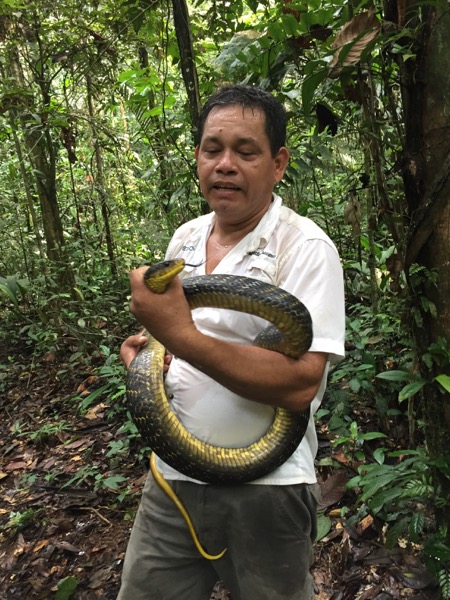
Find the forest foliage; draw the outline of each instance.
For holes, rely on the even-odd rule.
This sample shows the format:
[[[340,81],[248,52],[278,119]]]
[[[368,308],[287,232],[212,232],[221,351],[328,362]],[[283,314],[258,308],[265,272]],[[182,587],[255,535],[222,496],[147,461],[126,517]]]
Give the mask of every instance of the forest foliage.
[[[258,85],[274,93],[287,107],[291,161],[279,191],[288,206],[318,222],[336,243],[344,268],[347,303],[347,358],[332,371],[327,399],[317,417],[356,470],[349,486],[356,491],[356,506],[343,507],[343,516],[357,520],[370,513],[386,524],[386,543],[419,543],[446,599],[450,598],[450,539],[444,515],[449,504],[450,459],[438,442],[448,436],[449,422],[433,422],[424,400],[431,395],[447,407],[450,390],[450,330],[443,326],[429,339],[421,334],[430,318],[435,323],[444,313],[439,295],[440,271],[421,261],[413,214],[425,192],[409,193],[420,177],[411,166],[412,129],[407,117],[419,88],[407,84],[422,63],[431,17],[448,18],[447,2],[375,2],[345,3],[340,0],[298,2],[241,0],[200,2],[120,0],[58,3],[3,0],[0,16],[0,303],[2,354],[0,368],[0,389],[7,384],[8,363],[51,352],[64,352],[70,365],[95,364],[103,385],[79,405],[83,412],[99,397],[108,398],[114,413],[120,406],[131,435],[137,434],[127,419],[124,401],[124,374],[116,356],[123,336],[137,328],[128,311],[128,269],[161,259],[174,228],[207,210],[197,183],[193,153],[197,107],[219,85],[230,82]],[[189,20],[176,18],[186,10]]]

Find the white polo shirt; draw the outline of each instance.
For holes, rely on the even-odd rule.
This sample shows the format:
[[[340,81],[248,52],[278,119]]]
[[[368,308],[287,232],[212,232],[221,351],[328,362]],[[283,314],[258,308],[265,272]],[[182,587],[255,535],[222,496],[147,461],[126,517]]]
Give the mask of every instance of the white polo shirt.
[[[329,364],[343,359],[345,323],[343,277],[339,257],[334,245],[326,234],[310,219],[300,216],[282,204],[281,198],[275,195],[270,208],[253,231],[228,253],[213,272],[242,275],[271,283],[288,291],[299,298],[310,311],[313,325],[313,340],[310,350],[329,353]],[[188,431],[201,440],[216,445],[230,447],[243,447],[255,441],[264,434],[272,421],[274,411],[272,407],[245,399],[233,393],[183,360],[173,357],[166,379],[166,389],[171,398],[172,408]],[[265,320],[238,312],[207,307],[193,310],[193,317],[197,328],[205,334],[221,339],[243,344],[251,344],[258,333],[268,325]],[[186,267],[181,277],[205,275],[206,243],[214,224],[215,214],[211,213],[182,225],[175,233],[168,247],[166,258],[181,258],[199,267]],[[253,483],[278,485],[316,482],[314,460],[317,450],[317,438],[314,422],[311,416],[307,432],[294,454],[280,467]],[[158,459],[158,467],[166,479],[193,480]],[[328,368],[328,364],[320,388],[311,406],[311,414],[317,411],[325,391]]]

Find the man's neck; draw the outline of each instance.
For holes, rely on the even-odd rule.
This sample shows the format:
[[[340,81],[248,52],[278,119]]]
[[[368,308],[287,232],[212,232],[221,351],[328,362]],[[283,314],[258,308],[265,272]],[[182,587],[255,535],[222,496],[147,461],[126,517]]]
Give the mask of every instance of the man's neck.
[[[272,203],[272,199],[265,207],[256,214],[251,216],[244,221],[236,222],[229,221],[224,215],[216,215],[214,225],[210,236],[214,236],[215,240],[224,245],[232,244],[236,245],[241,240],[249,233],[255,229],[261,220],[268,211]]]
[[[206,245],[206,265],[205,269],[207,274],[212,273],[217,266],[226,255],[249,233],[255,229],[263,217],[268,211],[271,204],[270,202],[265,209],[244,222],[236,223],[231,223],[224,219],[217,216]]]

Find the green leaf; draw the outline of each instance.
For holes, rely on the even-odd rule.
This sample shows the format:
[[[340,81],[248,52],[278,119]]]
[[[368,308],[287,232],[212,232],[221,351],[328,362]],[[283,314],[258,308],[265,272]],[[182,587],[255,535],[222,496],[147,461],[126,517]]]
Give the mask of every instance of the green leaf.
[[[436,542],[426,546],[425,551],[428,556],[435,558],[442,561],[450,561],[450,548],[441,542]]]
[[[290,37],[295,37],[298,33],[299,27],[299,23],[293,15],[289,14],[283,14],[282,17],[283,27],[285,34],[285,36]]]
[[[363,478],[359,475],[356,476],[352,478],[347,482],[345,487],[348,489],[352,489],[360,486]]]
[[[402,388],[399,394],[398,398],[400,402],[401,402],[415,395],[419,391],[423,388],[426,383],[423,379],[420,381],[411,383]]]
[[[269,34],[274,40],[279,42],[284,40],[286,37],[282,23],[270,23],[268,26],[268,30]]]
[[[322,539],[328,534],[331,529],[331,519],[322,513],[317,515],[317,533],[316,542]]]
[[[422,533],[424,527],[425,519],[424,513],[421,511],[417,511],[419,512],[414,513],[409,524],[409,530],[410,534],[413,538],[417,536]]]
[[[305,78],[302,85],[302,100],[303,110],[305,115],[310,115],[312,108],[311,106],[315,91],[318,87],[325,79],[327,75],[327,69],[321,67],[321,70],[313,73]]]
[[[67,600],[71,597],[77,586],[78,582],[76,578],[72,576],[69,576],[59,581],[55,598],[55,600]]]
[[[0,293],[4,295],[6,297],[17,306],[18,302],[17,298],[10,289],[6,285],[0,284]]]
[[[390,528],[388,530],[386,537],[386,543],[388,548],[393,548],[397,544],[399,539],[404,533],[407,528],[408,524],[407,518],[403,518]]]
[[[377,374],[376,377],[382,379],[392,381],[410,381],[415,379],[415,376],[411,373],[406,371],[398,370],[392,370]]]
[[[326,415],[330,414],[330,410],[323,408],[321,408],[316,412],[314,416],[315,420],[319,420],[325,416],[328,416]]]
[[[450,600],[450,569],[448,566],[438,570],[437,574],[439,585],[443,600]]]
[[[127,481],[127,478],[123,476],[119,475],[115,475],[101,479],[101,483],[102,487],[116,491],[119,489],[119,484],[125,482],[123,481]]]
[[[100,345],[100,349],[101,349],[103,354],[107,357],[110,356],[111,353],[110,348],[104,345]]]
[[[381,465],[384,464],[385,456],[385,449],[383,448],[379,448],[374,451],[373,456],[377,463]]]
[[[158,106],[155,107],[147,111],[142,115],[142,119],[147,119],[145,118],[152,117],[162,115],[163,110],[162,107]]]
[[[448,392],[450,392],[450,376],[448,376],[443,374],[436,377],[435,380],[436,381]]]
[[[83,302],[85,302],[85,298],[82,292],[79,288],[75,287],[74,286],[74,290],[78,295]]]
[[[385,487],[389,485],[392,481],[395,481],[397,477],[397,473],[393,472],[386,473],[378,477],[372,479],[368,479],[366,485],[364,485],[364,491],[360,498],[364,501],[366,501],[373,497],[380,489]],[[361,483],[365,483],[364,481]]]
[[[164,107],[165,109],[169,109],[171,108],[176,104],[177,100],[176,96],[172,95],[167,95],[164,102]]]
[[[356,393],[360,390],[361,386],[361,385],[360,381],[356,378],[352,378],[348,383],[349,386],[352,391]]]
[[[124,71],[118,75],[118,81],[121,83],[126,82],[134,78],[142,76],[145,72],[145,70],[143,69],[136,70],[132,69]]]
[[[82,399],[82,401],[80,404],[80,411],[88,410],[87,409],[98,397],[109,389],[109,385],[105,384],[98,388],[97,388],[92,392]],[[78,400],[79,396],[77,397],[75,396]]]
[[[361,434],[359,435],[359,439],[366,440],[371,440],[376,439],[385,438],[388,436],[387,435],[380,432],[366,432],[368,433]]]
[[[368,504],[370,508],[374,513],[378,513],[385,506],[385,512],[389,510],[389,506],[392,501],[400,496],[403,492],[402,488],[398,487],[393,487],[377,492],[372,499],[369,499]]]

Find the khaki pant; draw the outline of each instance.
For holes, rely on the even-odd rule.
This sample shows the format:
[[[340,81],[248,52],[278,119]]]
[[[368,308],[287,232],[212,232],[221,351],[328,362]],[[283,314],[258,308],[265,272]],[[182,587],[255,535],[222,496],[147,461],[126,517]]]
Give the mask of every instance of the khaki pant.
[[[310,600],[314,598],[312,577],[309,572],[313,557],[313,543],[316,533],[316,491],[318,486],[301,485],[285,486],[251,485],[204,485],[179,481],[169,482],[188,511],[203,547],[209,554],[218,554],[226,547],[228,552],[218,561],[209,561],[201,557],[194,545],[184,520],[175,506],[149,475],[145,486],[141,503],[132,531],[125,558],[120,592],[117,600],[209,600],[214,584],[221,579],[230,591],[233,600]]]

